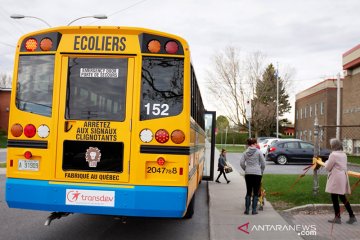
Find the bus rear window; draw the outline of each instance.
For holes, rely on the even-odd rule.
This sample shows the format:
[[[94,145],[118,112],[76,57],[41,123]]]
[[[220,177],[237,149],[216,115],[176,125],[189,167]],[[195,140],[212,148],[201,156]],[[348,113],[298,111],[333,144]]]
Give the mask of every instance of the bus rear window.
[[[124,121],[125,117],[126,84],[128,65],[128,60],[123,58],[69,58],[67,91],[66,114],[66,119],[83,120],[107,120]]]
[[[140,120],[153,119],[174,116],[180,114],[183,108],[183,80],[184,64],[183,59],[171,58],[147,57],[143,57],[142,68],[141,106]]]
[[[17,108],[23,111],[29,112],[45,116],[51,116],[53,91],[54,67],[54,55],[24,55],[19,58],[18,76],[16,90],[16,104]]]

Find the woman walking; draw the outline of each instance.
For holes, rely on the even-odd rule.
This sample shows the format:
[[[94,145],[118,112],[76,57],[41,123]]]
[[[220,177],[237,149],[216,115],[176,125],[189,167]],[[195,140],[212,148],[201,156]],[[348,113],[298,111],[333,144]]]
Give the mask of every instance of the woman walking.
[[[350,203],[346,198],[345,194],[351,194],[351,191],[349,183],[349,179],[347,173],[347,155],[343,151],[342,144],[340,140],[334,138],[330,140],[330,146],[331,150],[333,150],[329,157],[328,161],[325,162],[325,168],[329,171],[325,192],[331,193],[331,197],[335,214],[335,218],[328,221],[334,223],[341,224],[340,208],[339,203],[339,198],[345,206],[350,218],[347,222],[349,225],[357,221],[357,220],[352,210]]]
[[[247,191],[245,199],[245,210],[244,214],[249,214],[249,212],[251,201],[251,196],[253,196],[252,203],[252,214],[258,214],[257,210],[258,196],[261,183],[262,175],[265,169],[265,161],[262,153],[257,147],[257,140],[254,138],[248,138],[247,141],[248,148],[242,155],[240,162],[240,165],[245,172],[245,178]]]
[[[220,171],[220,172],[216,180],[217,183],[222,183],[219,180],[219,179],[222,174],[229,185],[230,181],[230,180],[227,179],[225,171],[225,167],[227,166],[226,155],[226,150],[224,149],[222,149],[218,162],[218,171]]]

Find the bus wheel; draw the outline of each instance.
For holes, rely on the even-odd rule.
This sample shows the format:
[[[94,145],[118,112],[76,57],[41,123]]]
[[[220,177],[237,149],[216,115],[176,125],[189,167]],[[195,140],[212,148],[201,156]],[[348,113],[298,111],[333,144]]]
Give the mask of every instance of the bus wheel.
[[[186,213],[183,218],[188,219],[192,218],[193,214],[194,214],[195,198],[195,194],[194,194],[187,209]]]

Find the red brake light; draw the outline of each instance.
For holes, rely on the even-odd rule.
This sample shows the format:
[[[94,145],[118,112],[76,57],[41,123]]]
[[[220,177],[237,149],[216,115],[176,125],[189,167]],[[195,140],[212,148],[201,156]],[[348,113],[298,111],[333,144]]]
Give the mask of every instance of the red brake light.
[[[276,150],[276,148],[275,147],[271,147],[269,151],[270,152],[272,152]]]
[[[165,163],[165,159],[163,157],[159,157],[157,160],[157,164],[161,166],[163,166]]]
[[[160,143],[166,143],[169,139],[169,133],[164,129],[160,129],[156,132],[155,137],[156,141]]]
[[[28,39],[25,43],[25,49],[28,51],[35,51],[37,49],[38,43],[36,39],[32,38]]]
[[[48,51],[51,50],[51,49],[53,45],[53,43],[51,39],[49,38],[43,38],[40,43],[40,49],[44,51]]]
[[[30,151],[26,151],[24,154],[24,156],[26,159],[30,159],[32,157],[32,153]]]
[[[35,136],[36,132],[36,129],[34,125],[30,124],[26,125],[24,129],[24,133],[26,137],[31,138],[34,136]]]
[[[178,43],[174,41],[170,41],[166,43],[165,48],[166,52],[170,54],[174,54],[177,53],[177,52],[179,49]]]

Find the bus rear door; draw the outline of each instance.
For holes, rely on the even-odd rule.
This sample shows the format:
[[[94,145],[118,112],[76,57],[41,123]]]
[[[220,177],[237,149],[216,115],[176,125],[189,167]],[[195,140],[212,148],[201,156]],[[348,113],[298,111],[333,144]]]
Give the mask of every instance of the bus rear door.
[[[61,56],[61,77],[58,131],[56,174],[56,179],[75,182],[125,183],[129,181],[129,167],[131,135],[131,122],[133,73],[134,59],[121,56],[79,55],[66,54]]]

